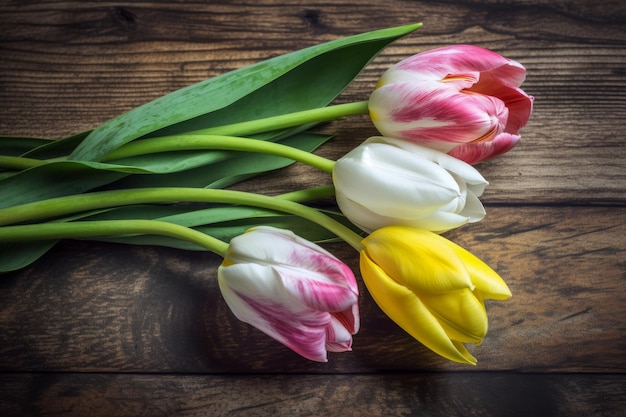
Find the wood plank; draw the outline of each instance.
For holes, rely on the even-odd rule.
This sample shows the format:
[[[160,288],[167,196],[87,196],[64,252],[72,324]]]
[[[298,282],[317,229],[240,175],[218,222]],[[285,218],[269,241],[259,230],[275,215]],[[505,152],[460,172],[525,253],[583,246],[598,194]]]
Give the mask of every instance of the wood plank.
[[[626,147],[623,143],[626,105],[626,4],[622,1],[481,0],[391,1],[239,0],[235,2],[174,2],[163,0],[125,2],[6,0],[0,1],[0,134],[60,137],[90,128],[133,107],[190,84],[285,52],[373,29],[423,21],[425,28],[387,48],[337,101],[365,100],[382,72],[398,60],[427,49],[457,43],[469,43],[487,47],[522,62],[529,70],[524,89],[536,97],[534,116],[522,132],[523,142],[509,155],[477,166],[491,183],[483,198],[489,214],[483,222],[446,234],[493,266],[510,283],[512,300],[487,303],[491,327],[482,347],[470,348],[479,360],[477,368],[452,364],[424,349],[387,319],[361,285],[362,329],[355,338],[353,353],[330,354],[328,364],[311,363],[234,318],[222,300],[214,278],[220,259],[210,254],[99,243],[64,242],[30,268],[0,277],[0,412],[3,416],[46,415],[254,415],[324,415],[621,416],[626,406],[626,350],[623,295],[626,288]],[[299,164],[243,185],[238,188],[272,194],[329,182],[329,177]],[[366,116],[331,123],[321,129],[340,133],[317,152],[335,159],[375,132]],[[357,270],[358,255],[341,243],[326,246]]]
[[[4,60],[0,76],[1,134],[58,137],[89,129],[112,117],[163,94],[201,80],[273,56],[332,39],[378,28],[424,20],[426,27],[387,49],[358,79],[339,101],[365,100],[381,73],[392,63],[426,49],[456,43],[471,43],[490,48],[522,62],[530,71],[524,88],[536,98],[535,114],[523,132],[523,142],[508,156],[479,165],[491,185],[484,196],[487,203],[536,202],[625,204],[626,200],[626,148],[622,143],[626,97],[626,74],[623,70],[626,45],[625,7],[623,2],[602,2],[590,7],[586,0],[567,2],[536,1],[504,5],[495,1],[434,2],[370,1],[359,2],[358,9],[349,1],[304,4],[298,1],[274,2],[199,3],[135,2],[128,6],[74,1],[61,2],[5,1],[0,6],[0,48]],[[375,132],[366,116],[332,124],[328,128],[341,134],[320,152],[335,159]],[[286,175],[313,183],[321,179],[298,165]]]
[[[68,242],[60,245],[30,268],[4,276],[0,282],[0,369],[7,371],[35,371],[112,372],[116,371],[221,373],[228,372],[351,373],[378,371],[435,371],[468,370],[467,366],[449,363],[419,345],[381,313],[362,286],[360,303],[362,326],[351,353],[331,354],[326,364],[308,362],[251,327],[236,321],[221,298],[214,276],[220,259],[210,254],[108,244],[83,244]],[[516,369],[565,372],[626,372],[626,353],[623,294],[626,289],[625,240],[626,208],[613,207],[490,207],[486,220],[446,235],[486,261],[505,278],[515,296],[504,302],[489,302],[490,330],[482,347],[471,349],[480,362],[474,370],[501,370]],[[358,255],[344,244],[334,244],[327,247],[358,272]]]
[[[626,401],[624,393],[625,375],[558,374],[546,375],[491,372],[487,373],[446,373],[346,375],[246,375],[242,377],[206,375],[60,374],[17,374],[0,376],[0,404],[6,417],[34,415],[59,416],[63,415],[116,416],[253,416],[257,417],[287,415],[294,417],[315,415],[344,416],[406,416],[410,415],[447,416],[554,416],[581,417],[596,416],[615,417],[622,416]]]

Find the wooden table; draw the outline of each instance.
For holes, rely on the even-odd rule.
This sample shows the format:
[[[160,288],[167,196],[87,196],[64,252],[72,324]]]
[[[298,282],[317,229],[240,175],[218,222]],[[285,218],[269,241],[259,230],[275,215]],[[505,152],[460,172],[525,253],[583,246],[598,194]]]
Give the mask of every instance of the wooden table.
[[[424,348],[384,316],[361,285],[362,329],[355,338],[353,353],[330,354],[328,364],[311,363],[232,316],[216,286],[216,269],[222,259],[209,253],[100,243],[63,242],[32,266],[0,278],[0,415],[117,416],[205,415],[298,416],[326,415],[515,416],[620,416],[626,407],[626,353],[624,292],[626,288],[626,7],[619,1],[372,1],[285,1],[191,2],[143,1],[111,2],[2,0],[0,4],[0,134],[61,137],[89,129],[134,107],[178,88],[276,55],[356,33],[421,21],[425,27],[385,49],[338,101],[365,100],[380,75],[390,64],[423,50],[456,43],[468,43],[486,47],[523,63],[529,71],[523,88],[535,97],[535,111],[518,147],[504,157],[477,166],[491,184],[482,199],[489,214],[482,222],[445,234],[492,265],[509,283],[514,296],[508,301],[489,303],[490,329],[483,346],[471,349],[479,362],[476,368],[447,362]],[[238,188],[273,193],[329,182],[326,176],[297,164],[283,171],[243,185]],[[336,159],[375,132],[365,116],[327,125],[339,134],[317,152]],[[358,271],[357,254],[342,243],[325,245]]]

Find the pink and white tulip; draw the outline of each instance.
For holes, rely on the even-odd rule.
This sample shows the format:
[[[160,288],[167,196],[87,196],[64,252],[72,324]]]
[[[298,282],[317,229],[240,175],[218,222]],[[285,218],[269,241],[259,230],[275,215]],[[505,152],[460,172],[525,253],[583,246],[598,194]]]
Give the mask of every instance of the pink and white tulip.
[[[369,100],[369,110],[372,121],[382,135],[411,141],[442,151],[471,164],[501,155],[514,147],[520,139],[519,131],[528,122],[533,106],[533,98],[519,88],[525,78],[526,70],[521,64],[486,49],[469,45],[458,45],[436,49],[415,55],[396,64],[384,73]]]
[[[386,226],[401,225],[441,233],[468,223],[477,222],[485,216],[485,210],[479,199],[488,183],[474,167],[449,155],[405,140],[373,136],[338,160],[333,170],[333,182],[335,187],[337,204],[345,216],[364,231],[371,232]]]
[[[359,330],[358,291],[356,280],[350,268],[324,249],[286,230],[269,227],[257,227],[231,240],[228,252],[218,270],[219,287],[226,302],[237,318],[255,327],[304,357],[314,361],[327,362],[327,351],[338,352],[351,351],[352,337]]]

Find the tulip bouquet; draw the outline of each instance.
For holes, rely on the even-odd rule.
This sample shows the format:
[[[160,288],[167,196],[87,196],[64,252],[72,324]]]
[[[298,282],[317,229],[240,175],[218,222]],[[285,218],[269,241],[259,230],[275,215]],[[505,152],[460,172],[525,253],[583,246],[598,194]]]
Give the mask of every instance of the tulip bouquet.
[[[238,319],[250,324],[311,361],[327,361],[327,352],[349,351],[360,324],[357,279],[348,266],[318,244],[333,239],[343,240],[360,254],[360,275],[376,303],[391,319],[428,348],[451,361],[476,364],[464,343],[480,344],[487,331],[486,299],[504,300],[512,295],[503,280],[485,263],[441,235],[448,230],[483,219],[485,211],[479,199],[488,183],[472,164],[503,154],[520,141],[519,131],[530,117],[533,99],[520,89],[526,70],[518,63],[481,48],[465,45],[442,48],[415,55],[387,70],[367,101],[334,105],[329,104],[387,44],[419,28],[419,24],[365,33],[287,54],[178,90],[102,124],[93,130],[62,139],[2,137],[0,143],[0,272],[15,270],[34,262],[62,238],[89,239],[213,251],[224,258],[217,275],[221,295]],[[226,187],[261,173],[285,167],[297,160],[329,174],[332,184],[275,196],[231,190]],[[367,113],[381,136],[371,137],[335,162],[312,153],[332,136],[312,129],[321,123]],[[306,202],[334,195],[339,212],[314,209]]]

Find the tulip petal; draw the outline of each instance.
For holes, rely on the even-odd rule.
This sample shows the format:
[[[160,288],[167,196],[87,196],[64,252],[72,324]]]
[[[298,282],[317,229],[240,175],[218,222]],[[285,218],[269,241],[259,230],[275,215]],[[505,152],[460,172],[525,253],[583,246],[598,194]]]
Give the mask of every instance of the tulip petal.
[[[423,146],[416,143],[400,139],[378,136],[373,136],[363,143],[385,143],[405,150],[418,157],[422,157],[435,163],[445,170],[455,174],[469,185],[469,187],[476,196],[480,196],[489,183],[474,167],[464,161],[432,148]]]
[[[382,135],[386,136],[420,141],[464,143],[493,131],[501,132],[506,124],[506,117],[497,117],[505,108],[501,102],[495,98],[478,94],[460,94],[456,88],[444,84],[432,85],[428,82],[409,82],[384,85],[374,91],[369,98],[369,109],[379,116],[373,123]]]
[[[419,293],[420,298],[431,312],[435,316],[451,339],[466,343],[472,343],[479,344],[487,333],[488,327],[488,320],[485,308],[481,300],[477,299],[469,289],[449,293],[433,295]]]
[[[324,282],[325,277],[321,274],[316,274],[311,271],[304,275],[301,270],[296,270],[292,268],[287,268],[275,267],[276,271],[279,275],[285,290],[291,297],[309,308],[322,311],[335,312],[344,310],[358,301],[358,293],[350,288],[332,283]]]
[[[358,303],[355,302],[351,307],[345,310],[336,312],[331,312],[331,316],[334,323],[338,323],[342,325],[349,333],[354,335],[359,331],[360,325],[360,319]]]
[[[422,143],[426,146],[447,153],[472,164],[497,156],[511,149],[519,139],[519,130],[527,124],[532,111],[534,99],[519,88],[526,76],[526,70],[520,63],[483,48],[470,45],[454,45],[417,54],[398,63],[385,72],[370,97],[369,106],[372,121],[381,134]],[[505,133],[518,139],[504,141],[498,138]],[[493,146],[482,144],[500,140]]]
[[[439,294],[467,288],[474,289],[470,276],[460,258],[452,248],[450,241],[436,234],[429,231],[399,226],[389,226],[375,231],[362,241],[369,257],[393,279],[399,284],[407,287],[416,292]]]
[[[352,333],[345,327],[343,322],[332,315],[330,325],[326,329],[326,348],[328,351],[335,352],[351,351],[352,341]]]
[[[534,98],[528,95],[522,90],[516,86],[504,82],[493,75],[486,73],[481,75],[480,81],[469,90],[478,93],[498,97],[505,105],[509,110],[509,115],[505,131],[512,134],[518,134],[519,130],[526,125],[532,112]]]
[[[467,199],[463,208],[459,213],[462,216],[467,218],[469,223],[473,223],[477,222],[481,220],[485,217],[486,213],[485,209],[481,202],[475,194],[468,192]]]
[[[218,282],[223,296],[230,308],[238,319],[253,326],[310,360],[326,362],[325,340],[326,328],[330,323],[330,313],[304,308],[289,297],[285,292],[283,287],[276,285],[276,271],[271,267],[252,264],[237,264],[227,267],[219,267],[218,272]],[[242,277],[254,277],[254,279],[242,279]]]
[[[337,351],[348,350],[351,344],[351,337],[358,329],[359,323],[357,299],[359,290],[354,276],[348,267],[320,247],[296,236],[291,232],[269,227],[259,227],[235,238],[231,242],[223,263],[218,270],[218,283],[224,299],[237,318],[255,327],[308,359],[325,362],[327,347]]]
[[[270,265],[277,270],[282,281],[282,285],[291,296],[311,308],[324,311],[340,311],[348,308],[358,300],[358,288],[353,274],[349,267],[320,247],[286,230],[269,227],[255,227],[232,241],[227,259],[230,263],[247,262],[263,265]]]
[[[518,143],[521,138],[519,135],[513,135],[506,133],[502,133],[495,138],[490,142],[474,142],[460,145],[451,150],[449,154],[454,157],[461,159],[469,164],[475,164],[501,155],[509,151]]]
[[[476,360],[464,348],[460,349],[458,343],[454,343],[448,336],[445,331],[437,320],[414,293],[406,287],[391,279],[368,255],[367,251],[361,251],[361,269],[363,278],[372,296],[381,309],[397,324],[417,340],[436,353],[450,360],[461,363],[476,364]]]
[[[438,234],[440,234],[466,224],[470,221],[470,218],[462,213],[458,214],[444,211],[438,211],[413,222],[408,222],[404,225],[428,230]]]
[[[390,225],[402,225],[434,231],[440,233],[470,222],[479,221],[484,215],[484,210],[475,197],[481,194],[488,183],[476,169],[464,162],[438,151],[403,140],[377,136],[370,138],[337,161],[333,170],[333,182],[335,186],[337,204],[345,216],[357,226],[368,232]],[[471,217],[463,215],[468,199],[472,205],[466,211]]]
[[[471,253],[460,246],[451,242],[451,247],[464,264],[468,272],[475,287],[475,292],[479,292],[484,299],[506,300],[512,296],[511,292],[504,280],[490,267],[483,261]]]
[[[433,49],[410,57],[395,65],[400,70],[429,74],[440,79],[450,75],[467,73],[474,71],[493,73],[496,77],[516,86],[521,85],[525,78],[526,71],[523,66],[516,61],[506,58],[492,51],[472,45],[454,45],[445,47]]]
[[[423,158],[419,158],[399,148],[382,144],[371,143],[361,145],[337,161],[333,171],[333,183],[350,200],[356,201],[365,206],[371,211],[391,217],[409,218],[419,216],[420,212],[429,213],[435,211],[441,206],[456,198],[459,194],[458,184],[446,170]],[[346,215],[350,214],[349,210],[342,210]],[[377,191],[374,195],[371,190]]]
[[[265,226],[259,226],[246,230],[248,231],[230,242],[229,258],[237,262],[252,262],[266,264],[291,264],[293,248],[302,247],[310,249],[312,253],[319,253],[334,258],[334,256],[319,246],[307,240],[300,237],[288,230]],[[306,262],[305,258],[301,259]]]

